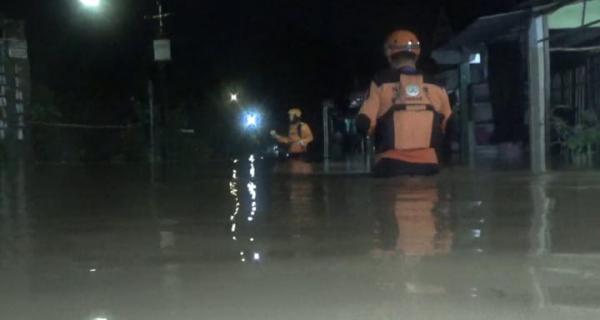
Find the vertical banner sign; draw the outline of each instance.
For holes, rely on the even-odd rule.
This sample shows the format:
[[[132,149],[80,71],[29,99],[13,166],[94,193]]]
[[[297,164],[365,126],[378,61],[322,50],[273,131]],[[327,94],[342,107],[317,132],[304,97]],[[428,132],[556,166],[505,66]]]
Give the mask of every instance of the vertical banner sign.
[[[154,40],[154,60],[158,62],[164,62],[171,61],[171,44],[169,39],[156,39],[158,40]]]

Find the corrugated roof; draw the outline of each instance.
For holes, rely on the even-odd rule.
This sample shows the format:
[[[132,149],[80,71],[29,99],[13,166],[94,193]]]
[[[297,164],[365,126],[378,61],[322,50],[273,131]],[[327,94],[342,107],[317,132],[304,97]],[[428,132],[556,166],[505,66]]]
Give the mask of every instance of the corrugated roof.
[[[439,49],[440,50],[453,50],[471,46],[491,41],[510,32],[512,30],[516,30],[526,25],[532,13],[528,10],[520,10],[512,12],[495,15],[481,17]]]
[[[501,14],[481,17],[444,45],[434,51],[433,55],[436,60],[449,60],[442,57],[452,52],[456,52],[460,53],[464,47],[474,47],[482,43],[490,42],[494,40],[520,30],[527,27],[530,16],[542,13],[550,13],[580,0],[534,0],[521,5],[520,8],[531,8]],[[561,32],[555,32],[551,37],[551,47],[572,47],[585,45],[595,41],[600,38],[600,32],[598,28],[586,28],[584,32],[580,32],[576,29],[572,29],[565,34]]]

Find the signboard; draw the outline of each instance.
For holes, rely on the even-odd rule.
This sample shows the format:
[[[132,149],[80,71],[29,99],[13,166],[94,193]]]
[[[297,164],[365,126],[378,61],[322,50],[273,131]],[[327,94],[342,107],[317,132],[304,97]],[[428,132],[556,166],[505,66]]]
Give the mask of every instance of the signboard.
[[[27,59],[28,57],[28,50],[26,41],[25,41],[14,40],[9,42],[9,46],[8,55],[10,58],[21,59]]]
[[[163,62],[170,61],[171,59],[171,47],[170,40],[168,39],[156,39],[158,40],[154,40],[154,60],[156,61]]]

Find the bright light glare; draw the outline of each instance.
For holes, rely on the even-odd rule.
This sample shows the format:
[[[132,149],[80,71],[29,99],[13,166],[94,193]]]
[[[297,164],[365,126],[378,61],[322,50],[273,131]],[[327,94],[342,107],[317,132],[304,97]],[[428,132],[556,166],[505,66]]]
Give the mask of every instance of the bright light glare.
[[[241,119],[241,125],[244,129],[249,130],[258,130],[261,125],[262,120],[262,116],[260,112],[258,112],[255,110],[247,110],[242,113]]]
[[[231,93],[230,96],[230,101],[233,102],[238,102],[239,98],[238,100],[238,94],[236,93]]]
[[[256,127],[258,123],[257,115],[255,114],[248,114],[246,117],[246,127]]]
[[[101,0],[80,0],[80,2],[83,6],[91,8],[98,8],[100,5]]]

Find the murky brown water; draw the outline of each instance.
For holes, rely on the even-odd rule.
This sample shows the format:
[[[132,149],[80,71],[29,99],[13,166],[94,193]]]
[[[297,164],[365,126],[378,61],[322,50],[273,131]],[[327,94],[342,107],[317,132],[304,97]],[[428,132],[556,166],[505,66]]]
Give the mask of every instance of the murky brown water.
[[[314,174],[290,175],[289,168],[274,175],[262,162],[244,159],[237,163],[168,170],[161,182],[153,185],[145,168],[93,166],[43,166],[32,168],[14,166],[0,170],[0,319],[97,320],[212,319],[600,319],[600,172],[566,172],[534,177],[525,172],[489,172],[450,168],[436,178],[400,178],[376,181],[364,175],[327,175],[315,168]]]

